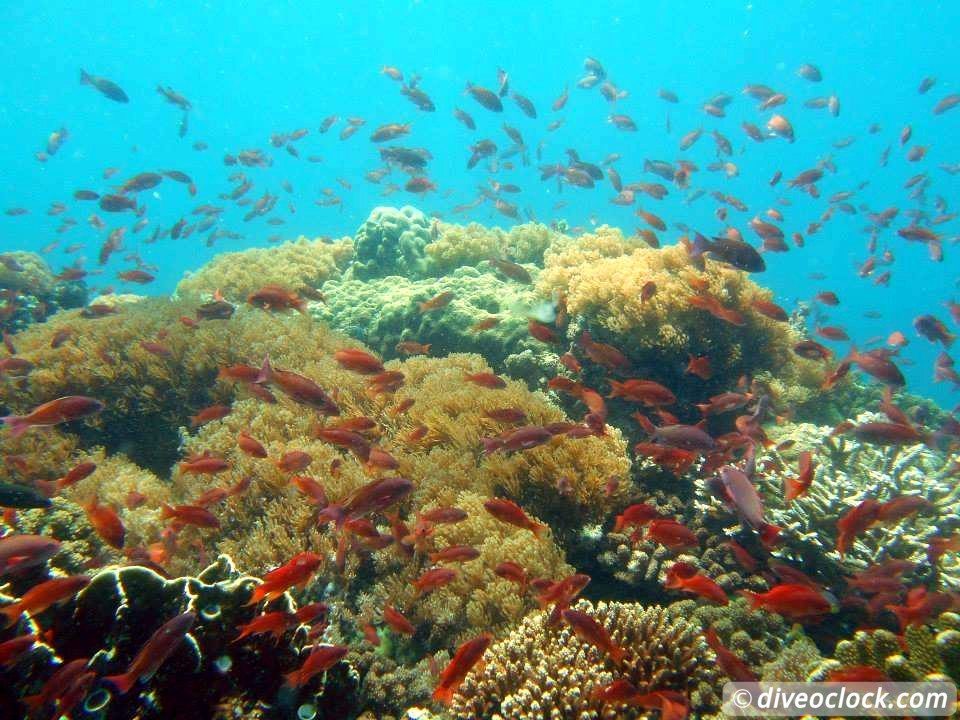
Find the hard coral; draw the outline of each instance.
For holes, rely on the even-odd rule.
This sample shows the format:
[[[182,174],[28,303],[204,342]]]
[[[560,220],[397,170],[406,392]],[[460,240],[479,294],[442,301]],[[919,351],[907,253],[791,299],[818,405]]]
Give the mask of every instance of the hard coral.
[[[454,697],[450,715],[456,720],[495,716],[504,720],[549,717],[561,720],[591,717],[610,719],[647,717],[647,709],[614,704],[603,705],[592,698],[592,690],[624,677],[642,692],[671,689],[687,695],[699,712],[708,713],[718,711],[720,679],[713,655],[701,633],[701,627],[667,608],[612,602],[593,605],[583,599],[574,607],[593,616],[609,633],[614,643],[626,651],[622,664],[615,663],[608,655],[579,639],[567,626],[548,627],[544,611],[531,614],[507,637],[488,649],[481,663],[469,673]]]
[[[302,288],[317,289],[327,280],[338,277],[353,254],[353,242],[348,238],[332,241],[323,238],[309,239],[301,235],[297,240],[268,248],[255,248],[239,252],[219,254],[205,266],[185,277],[177,286],[176,296],[196,302],[218,290],[227,301],[244,303],[248,295],[264,285],[277,284],[296,292]]]
[[[429,268],[424,250],[431,238],[432,221],[421,211],[409,205],[399,209],[391,207],[376,207],[355,234],[356,254],[349,271],[349,277],[363,279],[378,277],[398,276],[410,278],[423,277]]]

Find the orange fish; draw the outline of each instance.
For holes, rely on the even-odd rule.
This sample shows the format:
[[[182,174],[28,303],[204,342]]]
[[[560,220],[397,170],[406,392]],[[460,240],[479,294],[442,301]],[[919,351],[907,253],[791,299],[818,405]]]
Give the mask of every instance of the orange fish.
[[[676,562],[667,570],[665,583],[665,587],[672,589],[680,589],[698,595],[719,605],[728,605],[727,595],[717,583],[703,575],[698,574],[695,567],[685,562]]]
[[[479,373],[465,374],[464,379],[478,386],[490,389],[500,389],[506,387],[506,382],[498,376],[492,373],[482,372]]]
[[[66,396],[45,403],[35,408],[29,413],[23,416],[10,415],[0,418],[1,421],[9,427],[12,437],[17,438],[32,427],[48,427],[75,420],[100,412],[105,407],[103,403],[93,398],[82,396]]]
[[[232,407],[223,405],[214,405],[203,409],[194,415],[190,417],[190,423],[191,427],[196,427],[211,421],[222,419],[232,412]]]
[[[248,304],[268,310],[283,310],[294,309],[302,314],[306,314],[305,302],[297,294],[279,285],[266,285],[249,295],[247,299]]]
[[[502,522],[524,529],[530,530],[538,538],[542,532],[547,526],[533,521],[526,514],[517,504],[509,500],[498,498],[493,498],[484,502],[485,509],[494,517]]]
[[[325,672],[331,668],[349,652],[349,648],[344,646],[328,645],[321,645],[314,648],[301,667],[285,676],[286,684],[295,689],[308,683],[311,678],[320,673]]]
[[[83,506],[87,514],[88,519],[99,537],[110,546],[119,549],[123,547],[125,534],[125,528],[122,521],[114,509],[108,506],[100,505],[95,496],[89,504]]]
[[[375,375],[384,372],[384,368],[380,360],[371,354],[365,351],[357,349],[343,349],[335,352],[334,359],[344,368],[365,375]]]
[[[8,627],[17,621],[22,614],[33,616],[42,612],[53,605],[68,600],[87,585],[90,581],[90,577],[82,575],[59,577],[39,583],[26,592],[19,600],[1,609],[0,614],[6,615]]]
[[[450,291],[444,291],[426,301],[417,303],[420,314],[440,309],[447,306],[455,297],[454,293]]]
[[[303,588],[323,562],[323,558],[315,553],[303,552],[296,555],[286,564],[267,573],[263,578],[263,582],[255,588],[247,605],[257,604],[264,599],[271,601],[280,597],[289,589],[295,586]]]
[[[268,453],[262,444],[245,431],[241,431],[237,437],[238,447],[246,454],[252,457],[263,459],[267,457]]]
[[[439,683],[432,696],[434,700],[449,706],[452,702],[453,695],[468,673],[481,658],[494,639],[491,634],[483,634],[464,643],[458,648],[450,662],[440,675]]]
[[[810,451],[806,451],[800,454],[798,462],[797,478],[784,478],[784,494],[786,502],[790,502],[798,497],[806,494],[813,480],[816,467],[816,463],[812,461],[812,455]]]
[[[690,353],[688,364],[684,372],[695,375],[704,380],[708,380],[712,375],[712,371],[709,356],[704,356],[696,357]]]
[[[425,572],[416,580],[411,583],[415,589],[415,597],[418,597],[425,593],[428,593],[445,586],[454,580],[458,575],[457,571],[450,568],[440,567],[431,569]]]
[[[823,595],[807,585],[795,584],[781,584],[773,587],[768,593],[760,594],[744,590],[737,591],[742,595],[748,598],[752,609],[762,608],[785,616],[795,620],[801,618],[823,615],[832,611],[831,603]]]

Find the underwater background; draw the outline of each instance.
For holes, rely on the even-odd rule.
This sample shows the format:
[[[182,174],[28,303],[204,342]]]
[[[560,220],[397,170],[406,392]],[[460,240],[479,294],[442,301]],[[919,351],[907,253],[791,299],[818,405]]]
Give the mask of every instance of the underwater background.
[[[955,679],[960,671],[956,388],[952,349],[959,318],[956,260],[960,98],[954,48],[960,8],[952,3],[482,3],[55,3],[0,7],[0,136],[6,149],[0,181],[0,411],[0,529],[0,716],[169,717],[563,718],[716,715],[724,679]]]

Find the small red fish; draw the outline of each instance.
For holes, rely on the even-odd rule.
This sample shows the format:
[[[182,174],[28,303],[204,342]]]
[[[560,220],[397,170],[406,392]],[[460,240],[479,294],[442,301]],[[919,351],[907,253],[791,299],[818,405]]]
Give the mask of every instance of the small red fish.
[[[564,620],[581,640],[597,648],[608,655],[613,661],[618,663],[623,660],[625,653],[624,649],[615,644],[607,631],[595,618],[584,612],[571,609],[563,610],[561,614]]]
[[[465,380],[481,387],[492,389],[501,389],[506,387],[506,382],[498,376],[492,373],[484,372],[479,373],[465,374],[464,377]]]
[[[320,673],[325,672],[331,668],[349,652],[349,648],[344,646],[330,645],[321,645],[312,650],[300,668],[285,675],[287,685],[293,688],[298,688],[309,682],[311,678]]]
[[[676,562],[667,570],[665,583],[665,587],[672,589],[678,589],[698,595],[716,604],[723,606],[728,604],[728,599],[724,590],[715,582],[702,574],[698,574],[695,567],[685,562]]]
[[[742,590],[737,592],[749,599],[752,609],[762,608],[785,616],[794,619],[823,615],[832,611],[831,603],[821,594],[807,585],[793,584],[782,584],[774,586],[768,593],[760,594]]]
[[[502,522],[524,529],[530,530],[538,538],[547,525],[535,522],[529,518],[523,510],[515,503],[509,500],[497,498],[493,498],[484,502],[484,507],[489,513]]]
[[[105,407],[103,403],[93,398],[82,396],[65,396],[40,405],[24,416],[9,415],[0,419],[11,431],[11,436],[15,438],[20,436],[32,427],[51,427],[62,423],[69,422],[100,412]]]
[[[267,573],[264,577],[262,583],[255,588],[247,605],[256,604],[264,599],[271,601],[279,597],[290,588],[294,586],[304,587],[323,561],[322,557],[316,554],[308,552],[303,552],[294,556],[288,563]]]
[[[491,634],[483,634],[464,643],[458,648],[450,662],[440,675],[439,683],[433,694],[433,699],[446,705],[450,706],[454,694],[468,673],[481,658],[492,642],[493,638]]]
[[[122,521],[114,509],[108,506],[100,505],[95,496],[89,504],[83,506],[87,514],[88,519],[99,537],[110,546],[119,549],[123,547],[125,534],[125,528]]]
[[[371,354],[365,351],[357,349],[345,349],[335,352],[334,359],[344,368],[365,375],[373,375],[384,372],[384,368],[380,360]]]
[[[179,646],[197,618],[193,613],[188,612],[176,616],[160,627],[147,641],[131,663],[125,674],[104,677],[103,680],[114,685],[120,694],[125,694],[142,678],[150,677]]]

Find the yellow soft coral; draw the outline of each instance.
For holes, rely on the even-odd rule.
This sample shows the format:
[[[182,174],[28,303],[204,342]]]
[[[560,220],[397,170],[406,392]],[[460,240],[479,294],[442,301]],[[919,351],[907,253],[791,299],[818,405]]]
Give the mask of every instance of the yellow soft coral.
[[[265,285],[277,284],[295,291],[303,287],[318,289],[327,279],[338,277],[345,264],[353,256],[353,242],[349,237],[332,242],[319,238],[310,240],[301,235],[297,240],[269,248],[255,248],[239,252],[220,254],[205,266],[181,280],[177,288],[177,296],[196,300],[219,289],[224,298],[233,302],[243,302],[250,293]]]

